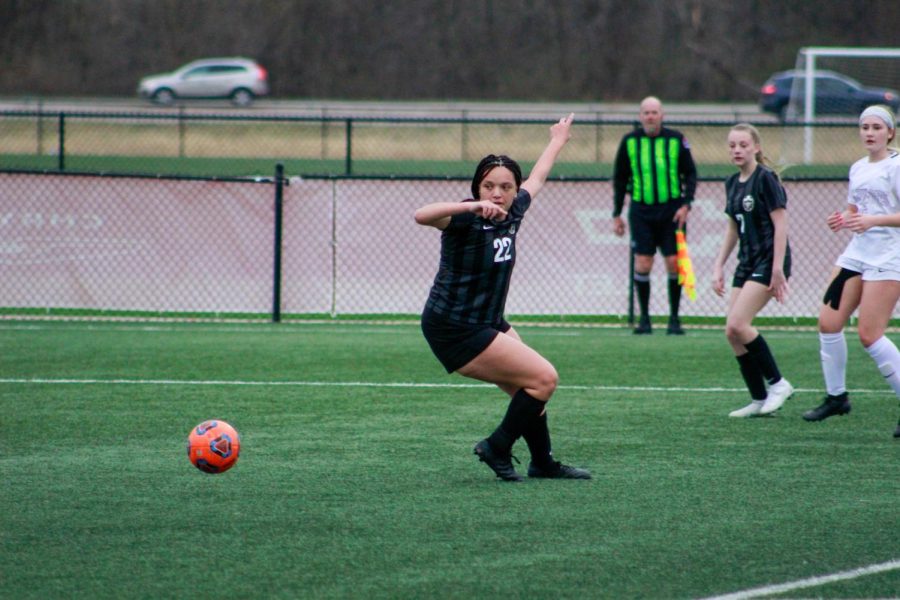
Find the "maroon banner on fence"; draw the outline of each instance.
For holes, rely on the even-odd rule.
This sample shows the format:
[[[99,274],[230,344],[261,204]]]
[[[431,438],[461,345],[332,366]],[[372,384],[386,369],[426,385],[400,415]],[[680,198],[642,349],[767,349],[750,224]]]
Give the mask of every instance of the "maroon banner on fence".
[[[273,286],[274,192],[272,184],[50,175],[0,174],[0,307],[73,308],[170,312],[270,312]],[[414,210],[429,202],[462,200],[468,192],[468,182],[437,180],[293,180],[284,191],[282,313],[419,313],[438,265],[440,231],[414,223]],[[507,306],[508,314],[626,314],[628,310],[629,238],[612,235],[611,188],[609,182],[550,182],[531,206],[518,237],[518,259]],[[762,315],[815,317],[830,268],[850,237],[846,231],[835,235],[824,225],[825,216],[845,204],[845,182],[806,182],[786,184],[794,265],[787,303],[769,303]],[[710,287],[712,265],[726,228],[722,182],[700,183],[688,226],[688,241],[697,281],[697,301],[682,299],[682,315],[724,316],[728,301],[714,295]],[[659,255],[652,273],[652,313],[668,314],[666,275]],[[736,260],[733,255],[727,267],[729,279]]]
[[[154,311],[267,312],[271,309],[273,216],[272,186],[214,182],[41,175],[1,175],[0,184],[0,306]]]

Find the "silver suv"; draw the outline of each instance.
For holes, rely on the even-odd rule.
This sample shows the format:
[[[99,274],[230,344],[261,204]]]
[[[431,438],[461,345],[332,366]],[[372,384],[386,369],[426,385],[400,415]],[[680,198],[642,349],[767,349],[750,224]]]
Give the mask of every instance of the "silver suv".
[[[140,96],[162,105],[172,105],[179,99],[194,99],[227,98],[236,106],[249,106],[255,98],[268,94],[268,72],[253,60],[237,57],[235,58],[216,58],[193,61],[170,73],[148,76],[140,80],[138,90]]]

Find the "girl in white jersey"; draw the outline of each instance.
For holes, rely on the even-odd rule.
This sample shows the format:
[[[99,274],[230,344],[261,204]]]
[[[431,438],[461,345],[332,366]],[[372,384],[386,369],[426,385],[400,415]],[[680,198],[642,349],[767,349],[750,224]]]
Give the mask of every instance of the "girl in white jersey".
[[[900,293],[900,154],[889,146],[896,134],[895,117],[886,106],[872,106],[863,111],[859,120],[859,134],[868,154],[851,166],[847,208],[843,211],[830,214],[826,223],[834,232],[847,228],[854,234],[846,249],[836,261],[819,315],[820,351],[827,395],[821,405],[803,414],[806,421],[819,421],[834,415],[850,413],[851,406],[846,387],[847,346],[843,329],[851,314],[859,307],[859,336],[861,342],[895,392],[900,398],[900,350],[884,335]],[[893,435],[900,438],[900,423]]]

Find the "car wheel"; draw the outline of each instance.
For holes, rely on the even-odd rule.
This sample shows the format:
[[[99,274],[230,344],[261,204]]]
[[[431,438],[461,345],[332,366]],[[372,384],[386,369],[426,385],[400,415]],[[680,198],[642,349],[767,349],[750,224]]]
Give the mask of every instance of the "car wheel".
[[[170,89],[166,88],[161,88],[152,95],[152,99],[155,103],[167,106],[169,106],[173,104],[175,100],[175,96],[174,92]]]
[[[238,88],[232,92],[230,98],[233,105],[240,107],[245,107],[251,105],[254,99],[254,96],[252,92],[245,88]]]
[[[785,123],[787,119],[788,106],[785,104],[780,106],[777,113],[777,118],[780,123]]]

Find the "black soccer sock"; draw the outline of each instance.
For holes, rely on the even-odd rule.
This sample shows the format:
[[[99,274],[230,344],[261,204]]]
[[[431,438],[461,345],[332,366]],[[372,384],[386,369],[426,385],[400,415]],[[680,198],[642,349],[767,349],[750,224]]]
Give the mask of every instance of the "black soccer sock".
[[[634,272],[634,281],[637,291],[640,313],[641,318],[649,318],[650,279],[650,273],[642,273]]]
[[[546,412],[533,418],[529,426],[524,432],[523,436],[528,446],[531,456],[532,463],[540,468],[545,468],[550,467],[553,463],[551,443]]]
[[[504,417],[497,429],[487,438],[492,448],[500,452],[509,452],[514,444],[523,434],[533,419],[543,411],[545,403],[530,396],[524,389],[520,389],[511,399]]]
[[[753,400],[765,400],[767,395],[764,378],[756,362],[750,354],[748,353],[736,357],[742,376]]]
[[[677,318],[679,315],[679,309],[682,290],[682,286],[678,282],[678,273],[670,273],[668,276],[668,289],[670,313],[670,317]]]
[[[775,383],[780,380],[782,376],[773,356],[763,336],[760,334],[753,340],[745,345],[749,354],[756,362],[760,371],[770,385]]]

